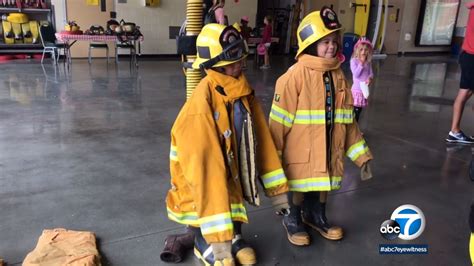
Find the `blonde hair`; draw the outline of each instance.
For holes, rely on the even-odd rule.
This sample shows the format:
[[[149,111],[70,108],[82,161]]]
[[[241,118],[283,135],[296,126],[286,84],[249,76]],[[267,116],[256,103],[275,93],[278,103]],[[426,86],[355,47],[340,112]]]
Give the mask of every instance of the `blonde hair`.
[[[360,52],[363,47],[366,47],[368,51],[367,58],[367,62],[371,62],[373,53],[373,50],[368,44],[362,43],[355,47],[353,52],[352,57],[353,58],[359,59],[360,57]]]

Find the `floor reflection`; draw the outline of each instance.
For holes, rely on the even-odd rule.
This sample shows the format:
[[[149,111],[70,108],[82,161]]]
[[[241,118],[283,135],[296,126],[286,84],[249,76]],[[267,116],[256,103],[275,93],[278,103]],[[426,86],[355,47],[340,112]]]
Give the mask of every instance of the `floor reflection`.
[[[445,86],[445,82],[447,70],[447,63],[412,63],[413,79],[413,83],[411,89],[411,95],[409,103],[409,110],[415,112],[439,112],[443,101],[439,101],[443,93]]]

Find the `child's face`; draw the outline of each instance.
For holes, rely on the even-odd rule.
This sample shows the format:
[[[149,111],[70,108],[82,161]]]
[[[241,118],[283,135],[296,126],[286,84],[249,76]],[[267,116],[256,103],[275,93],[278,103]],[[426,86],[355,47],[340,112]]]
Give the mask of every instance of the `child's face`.
[[[334,32],[324,37],[324,38],[318,41],[317,48],[317,53],[318,57],[329,58],[334,58],[336,54],[338,47],[338,33]]]
[[[242,70],[242,60],[239,61],[229,65],[223,66],[225,74],[233,77],[236,78],[240,77]]]
[[[264,24],[267,25],[268,23],[268,22],[267,18],[264,18]]]
[[[365,60],[369,54],[369,52],[370,52],[368,47],[365,44],[360,46],[362,47],[359,50],[359,55],[360,59],[364,59]]]

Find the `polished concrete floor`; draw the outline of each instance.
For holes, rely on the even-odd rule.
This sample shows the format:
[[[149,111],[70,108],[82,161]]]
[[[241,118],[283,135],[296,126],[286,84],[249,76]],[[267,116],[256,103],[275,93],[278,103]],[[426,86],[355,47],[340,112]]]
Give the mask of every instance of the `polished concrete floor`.
[[[181,231],[182,227],[167,219],[164,200],[169,184],[169,131],[185,97],[183,76],[178,61],[141,61],[138,71],[130,72],[127,62],[106,65],[105,60],[94,60],[91,66],[84,60],[74,60],[69,72],[61,64],[57,69],[47,62],[43,67],[36,61],[16,62],[0,64],[0,256],[11,265],[19,265],[35,244],[43,229],[59,227],[96,232],[104,265],[164,265],[158,258],[167,234]],[[473,154],[470,146],[445,145],[444,139],[450,127],[452,104],[458,88],[460,71],[455,58],[447,56],[433,57],[391,57],[373,64],[376,75],[369,106],[363,113],[360,125],[375,156],[372,166],[376,178],[365,182],[360,182],[358,169],[348,162],[342,189],[330,195],[327,215],[346,230],[346,236],[342,241],[330,242],[313,233],[311,247],[300,248],[289,245],[278,217],[274,216],[267,199],[260,209],[249,208],[251,225],[244,227],[244,235],[256,249],[260,265],[469,265],[468,244],[469,228],[467,222],[469,205],[474,201],[474,184],[468,179],[468,166]],[[411,241],[387,241],[379,233],[380,224],[389,218],[394,209],[403,204],[414,204],[424,212],[427,222],[425,231],[418,239]],[[275,81],[292,63],[290,58],[273,58],[272,70],[264,71],[251,67],[245,72],[268,112]],[[379,255],[378,245],[389,243],[429,244],[429,255]],[[474,134],[474,108],[471,100],[462,121],[464,132]],[[190,253],[184,265],[201,265]]]

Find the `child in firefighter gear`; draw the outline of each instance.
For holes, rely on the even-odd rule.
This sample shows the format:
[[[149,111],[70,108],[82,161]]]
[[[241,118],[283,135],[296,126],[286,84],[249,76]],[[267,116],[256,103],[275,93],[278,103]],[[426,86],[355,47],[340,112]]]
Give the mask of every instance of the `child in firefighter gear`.
[[[277,80],[270,116],[270,130],[281,159],[288,180],[290,191],[289,195],[290,211],[283,219],[282,223],[292,244],[302,246],[310,244],[310,238],[304,224],[316,230],[326,239],[338,240],[343,237],[343,229],[331,224],[326,217],[326,204],[328,191],[338,190],[342,182],[344,153],[362,169],[362,179],[368,179],[372,177],[368,163],[372,156],[353,116],[353,102],[351,93],[341,69],[340,48],[340,32],[341,28],[334,11],[329,8],[324,8],[320,11],[312,12],[303,19],[297,30],[299,48],[296,56],[297,62]]]
[[[194,253],[208,265],[234,265],[234,259],[241,264],[256,264],[255,251],[242,239],[241,224],[248,222],[244,200],[253,205],[259,206],[260,201],[256,182],[261,181],[267,196],[271,197],[274,207],[279,210],[289,209],[286,196],[289,187],[261,107],[241,70],[241,60],[247,56],[248,49],[243,38],[234,27],[212,23],[204,26],[196,42],[198,54],[192,68],[205,70],[207,75],[197,86],[193,94],[181,110],[171,130],[171,146],[170,157],[171,187],[166,199],[168,216],[171,220],[194,227],[195,237]]]

